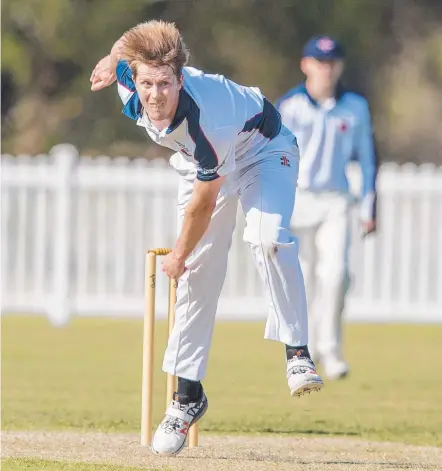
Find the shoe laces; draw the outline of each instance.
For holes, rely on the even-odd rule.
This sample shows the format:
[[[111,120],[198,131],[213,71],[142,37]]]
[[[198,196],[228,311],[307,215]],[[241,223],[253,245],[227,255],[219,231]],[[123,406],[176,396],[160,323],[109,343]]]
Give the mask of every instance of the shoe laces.
[[[204,400],[204,394],[201,399],[194,401],[184,403],[184,404],[174,398],[172,401],[172,408],[179,409],[177,410],[183,411],[191,416],[195,416],[200,408]]]
[[[310,358],[306,357],[294,357],[287,361],[287,370],[289,374],[303,374],[309,371],[315,371],[315,367],[313,362]]]
[[[163,430],[167,433],[174,433],[178,434],[183,424],[183,420],[177,417],[175,417],[171,415],[167,415],[163,421],[161,426]]]
[[[168,433],[179,433],[183,426],[187,423],[182,419],[173,415],[167,414],[162,423],[162,428]],[[196,414],[194,409],[195,403],[189,403],[183,404],[173,398],[172,402],[171,407],[184,412],[192,416]]]

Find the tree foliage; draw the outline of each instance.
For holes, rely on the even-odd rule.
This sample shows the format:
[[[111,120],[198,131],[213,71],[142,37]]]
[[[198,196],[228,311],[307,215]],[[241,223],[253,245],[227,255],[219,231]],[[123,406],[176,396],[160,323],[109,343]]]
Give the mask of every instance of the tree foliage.
[[[191,64],[209,72],[221,73],[245,85],[259,86],[270,100],[274,100],[303,79],[299,66],[300,51],[305,41],[314,34],[331,34],[342,40],[349,52],[344,81],[349,87],[367,95],[370,101],[382,160],[442,162],[440,124],[442,120],[442,31],[437,19],[442,19],[442,7],[428,0],[279,0],[192,0],[157,1],[139,0],[4,0],[2,20],[2,130],[3,152],[35,154],[48,151],[52,145],[61,142],[72,142],[84,154],[95,155],[100,154],[138,156],[168,155],[165,151],[149,142],[143,131],[121,116],[121,106],[114,87],[99,93],[90,92],[89,76],[96,62],[109,51],[114,41],[126,30],[139,22],[159,18],[176,22],[191,50]]]

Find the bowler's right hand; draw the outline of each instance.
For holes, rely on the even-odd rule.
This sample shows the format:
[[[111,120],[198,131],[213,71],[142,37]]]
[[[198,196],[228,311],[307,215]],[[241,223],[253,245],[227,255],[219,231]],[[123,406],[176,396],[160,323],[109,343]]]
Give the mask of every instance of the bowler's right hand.
[[[91,86],[91,91],[98,91],[103,89],[111,85],[116,79],[116,68],[111,58],[111,55],[108,55],[100,60],[95,67],[92,73],[90,78]]]
[[[366,221],[362,222],[362,236],[364,237],[370,234],[375,232],[377,227],[376,226],[376,220],[368,220],[370,221]]]

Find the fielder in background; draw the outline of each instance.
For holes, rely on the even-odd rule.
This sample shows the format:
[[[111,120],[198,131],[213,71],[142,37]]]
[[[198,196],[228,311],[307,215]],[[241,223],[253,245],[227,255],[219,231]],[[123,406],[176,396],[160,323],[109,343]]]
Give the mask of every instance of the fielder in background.
[[[364,97],[346,90],[339,81],[344,68],[344,50],[340,43],[330,37],[314,37],[304,46],[300,67],[307,80],[290,91],[275,104],[281,114],[283,122],[297,137],[301,157],[294,215],[291,224],[292,230],[299,240],[300,250],[299,254],[306,287],[309,317],[309,347],[312,358],[323,365],[326,376],[330,379],[344,378],[350,370],[343,356],[342,341],[342,315],[345,297],[349,285],[348,260],[351,197],[346,175],[347,165],[351,160],[359,161],[362,172],[362,197],[360,219],[364,236],[376,230],[376,217],[375,213],[376,195],[375,183],[377,168],[369,107]]]
[[[282,125],[280,114],[258,89],[241,86],[220,75],[210,75],[191,67],[186,67],[188,51],[175,25],[160,21],[151,21],[132,28],[117,41],[108,56],[99,61],[91,76],[92,91],[100,90],[117,80],[119,93],[124,105],[123,113],[144,129],[153,141],[175,151],[170,162],[180,175],[178,194],[179,234],[175,247],[163,260],[162,269],[169,277],[179,279],[174,328],[170,336],[163,364],[163,371],[178,377],[178,389],[152,440],[152,451],[169,456],[178,453],[184,446],[189,427],[203,416],[208,404],[201,382],[205,375],[218,301],[225,277],[229,250],[239,201],[246,218],[244,239],[250,247],[268,296],[269,308],[264,337],[284,344],[285,357],[284,368],[291,394],[300,395],[307,391],[318,390],[324,385],[308,353],[308,321],[304,283],[299,261],[297,242],[292,236],[290,226],[294,203],[299,160],[299,153],[293,133]]]

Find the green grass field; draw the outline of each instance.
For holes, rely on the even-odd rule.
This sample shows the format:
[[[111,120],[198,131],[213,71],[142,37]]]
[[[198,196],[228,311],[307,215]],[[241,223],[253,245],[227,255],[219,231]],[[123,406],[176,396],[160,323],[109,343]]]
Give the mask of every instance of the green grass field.
[[[216,327],[205,387],[210,407],[200,426],[201,433],[234,434],[266,434],[359,437],[372,440],[405,442],[410,444],[442,446],[442,326],[382,325],[350,325],[345,329],[346,349],[352,372],[346,380],[339,382],[327,382],[323,392],[298,399],[290,398],[285,378],[284,350],[280,344],[263,340],[263,323],[231,323],[219,322]],[[42,318],[18,316],[3,316],[2,324],[2,430],[57,430],[139,432],[141,373],[142,323],[138,320],[76,319],[66,328],[54,329]],[[161,362],[166,339],[166,325],[162,322],[157,324],[157,333],[154,423],[158,423],[165,408],[165,374],[161,372]],[[51,462],[40,462],[34,469],[50,470],[54,469],[99,471],[113,468],[85,467],[52,467]],[[3,462],[4,470],[31,469],[33,461],[11,459]],[[14,467],[16,462],[21,462],[21,467]],[[132,468],[115,468],[124,471]]]

